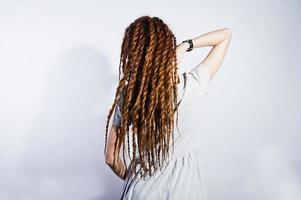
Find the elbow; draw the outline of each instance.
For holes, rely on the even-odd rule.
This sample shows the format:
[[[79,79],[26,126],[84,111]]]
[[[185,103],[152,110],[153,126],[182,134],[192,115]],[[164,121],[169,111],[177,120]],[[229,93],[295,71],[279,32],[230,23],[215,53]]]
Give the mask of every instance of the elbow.
[[[231,38],[232,36],[232,30],[230,28],[226,27],[225,29],[224,27],[224,31],[225,33],[227,38]]]
[[[105,161],[107,165],[112,166],[114,161],[114,160],[113,156],[107,155],[106,156]]]

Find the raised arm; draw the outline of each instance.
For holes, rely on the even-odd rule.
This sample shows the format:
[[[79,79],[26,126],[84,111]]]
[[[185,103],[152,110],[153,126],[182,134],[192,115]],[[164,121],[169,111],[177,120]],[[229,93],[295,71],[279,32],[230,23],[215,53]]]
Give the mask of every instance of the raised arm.
[[[205,67],[209,74],[211,80],[215,74],[217,72],[223,61],[228,48],[229,44],[231,40],[232,34],[231,30],[228,28],[223,28],[221,29],[220,29],[203,34],[197,37],[192,39],[193,44],[194,48],[197,48],[209,46],[213,46],[213,47],[207,55],[201,62]],[[189,47],[189,43],[181,43],[181,44],[177,46],[177,58],[179,64],[184,54]]]
[[[213,46],[213,47],[207,55],[201,62],[205,67],[209,73],[210,79],[211,80],[220,67],[225,57],[225,55],[227,51],[231,40],[232,34],[231,30],[228,28],[223,28],[210,32],[206,33],[197,37],[193,39],[192,40],[195,49],[196,48],[208,46]]]

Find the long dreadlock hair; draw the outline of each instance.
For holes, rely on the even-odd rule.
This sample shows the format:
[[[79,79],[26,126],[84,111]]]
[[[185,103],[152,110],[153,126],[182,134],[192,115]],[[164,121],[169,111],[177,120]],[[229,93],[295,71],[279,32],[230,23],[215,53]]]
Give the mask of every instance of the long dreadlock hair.
[[[116,90],[115,99],[107,118],[105,141],[105,150],[107,145],[107,136],[110,119],[122,93],[124,92],[124,102],[121,108],[121,124],[117,131],[117,138],[115,142],[114,154],[120,151],[121,146],[125,141],[127,135],[128,152],[130,152],[129,130],[131,126],[132,138],[132,147],[133,151],[131,160],[136,162],[136,151],[138,147],[140,168],[139,172],[143,178],[148,174],[152,175],[158,168],[162,169],[164,161],[168,160],[169,154],[170,138],[174,139],[173,135],[174,127],[174,115],[177,111],[176,123],[178,128],[177,84],[179,83],[179,78],[177,74],[176,42],[176,38],[168,26],[159,18],[146,15],[138,18],[126,28],[122,44],[119,68],[119,84]],[[133,162],[130,171],[136,173],[137,163]],[[125,153],[125,145],[123,145],[123,161],[126,166]],[[115,164],[117,158],[114,161]]]

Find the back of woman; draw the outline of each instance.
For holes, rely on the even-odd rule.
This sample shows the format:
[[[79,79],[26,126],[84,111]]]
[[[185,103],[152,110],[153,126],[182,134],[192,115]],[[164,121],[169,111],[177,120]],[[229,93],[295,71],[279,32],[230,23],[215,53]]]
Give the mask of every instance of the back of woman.
[[[207,95],[207,92],[209,80],[208,72],[204,69],[202,65],[198,65],[192,70],[179,75],[181,81],[179,85],[179,93],[182,97],[179,103],[179,109],[178,128],[174,132],[175,141],[174,142],[174,148],[171,152],[167,163],[164,169],[151,176],[148,176],[144,179],[139,176],[127,177],[124,186],[124,191],[122,199],[205,199],[205,192],[201,167],[201,160],[199,156],[199,145],[201,130],[197,130],[195,124],[198,123],[197,112],[197,108],[199,101]],[[172,149],[172,144],[169,148]]]
[[[203,122],[198,121],[197,111],[202,98],[207,97],[209,84],[222,62],[231,38],[231,31],[226,28],[205,34],[190,40],[183,41],[179,46],[175,45],[176,38],[165,23],[157,17],[142,16],[133,22],[126,31],[122,47],[121,63],[123,60],[123,76],[116,92],[116,97],[108,118],[107,126],[112,113],[114,114],[112,126],[110,132],[106,154],[106,162],[118,176],[125,180],[123,191],[120,199],[206,199],[199,153],[199,146],[201,131],[195,125]],[[205,59],[200,63],[180,75],[177,70],[184,53],[196,48],[210,45],[214,46]],[[135,40],[145,43],[138,52],[131,54],[124,46],[135,42]],[[137,60],[126,66],[126,60],[136,56]],[[119,151],[123,150],[123,164],[119,156]],[[126,156],[130,163],[126,165]],[[138,44],[135,49],[140,49]],[[144,36],[138,35],[144,33]]]

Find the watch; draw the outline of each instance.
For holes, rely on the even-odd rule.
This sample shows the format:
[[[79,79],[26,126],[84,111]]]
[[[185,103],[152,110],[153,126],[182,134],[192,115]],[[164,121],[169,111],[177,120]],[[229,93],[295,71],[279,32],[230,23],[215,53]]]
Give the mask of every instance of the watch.
[[[189,47],[186,51],[188,52],[192,50],[193,48],[193,43],[191,39],[187,39],[189,40],[185,40],[181,42],[183,43],[187,42],[189,45]]]

